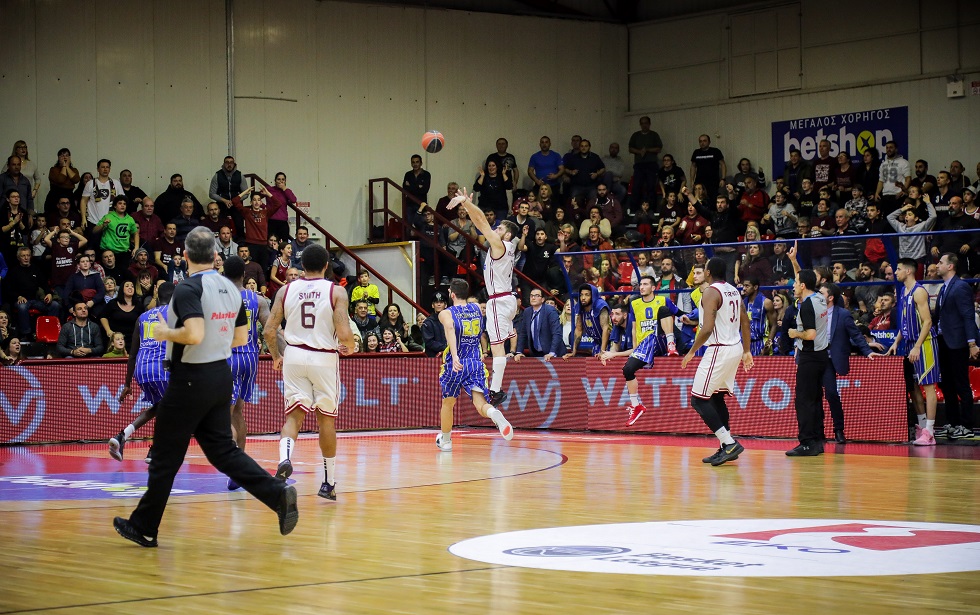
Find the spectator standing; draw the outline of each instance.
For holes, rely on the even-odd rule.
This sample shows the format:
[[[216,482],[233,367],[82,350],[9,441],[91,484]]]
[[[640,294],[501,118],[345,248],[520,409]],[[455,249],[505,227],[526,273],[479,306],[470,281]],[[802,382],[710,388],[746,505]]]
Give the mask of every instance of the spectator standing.
[[[16,155],[13,155],[7,158],[7,164],[3,173],[0,173],[0,192],[6,193],[12,189],[17,191],[20,195],[21,199],[21,203],[25,205],[28,211],[33,212],[34,208],[33,187],[30,180],[22,173],[22,158]]]
[[[250,279],[255,281],[256,285],[255,291],[265,295],[267,290],[267,282],[263,267],[253,259],[249,245],[240,245],[237,254],[245,263],[245,267],[243,280],[247,283]]]
[[[965,167],[960,161],[954,160],[949,164],[950,184],[951,188],[961,193],[963,189],[970,185],[970,178],[964,174]]]
[[[658,180],[658,156],[663,147],[662,139],[656,131],[651,130],[651,120],[649,116],[644,116],[639,119],[640,130],[633,133],[630,138],[628,146],[628,152],[634,155],[633,174],[633,192],[636,197],[636,203],[649,202],[655,205],[656,191]]]
[[[591,142],[587,139],[581,139],[579,146],[579,152],[568,157],[565,163],[565,174],[570,177],[571,196],[585,194],[589,199],[596,197],[596,188],[605,173],[601,158],[591,151]]]
[[[351,292],[351,301],[355,303],[363,300],[368,303],[368,312],[372,317],[377,316],[377,307],[380,302],[380,294],[378,286],[371,282],[370,272],[363,270],[358,274],[358,284]]]
[[[711,201],[724,187],[724,179],[727,175],[727,169],[723,154],[719,149],[710,146],[711,140],[707,134],[703,134],[698,137],[699,148],[692,153],[691,160],[691,170],[690,175],[692,183],[703,183]]]
[[[411,170],[405,173],[402,184],[404,191],[409,195],[414,196],[417,200],[423,204],[427,204],[427,197],[431,184],[431,177],[430,173],[422,168],[422,157],[417,154],[410,157]]]
[[[94,178],[84,186],[80,205],[83,231],[89,225],[98,225],[108,212],[116,196],[124,194],[122,184],[109,176],[111,169],[111,162],[107,159],[100,159],[97,166],[99,176]]]
[[[236,210],[232,202],[234,196],[243,192],[249,187],[242,173],[237,167],[237,162],[233,156],[229,155],[224,158],[222,165],[212,177],[209,187],[209,198],[220,205],[221,213],[230,216],[235,223],[235,228],[241,233],[244,229],[243,222],[240,212]]]
[[[184,247],[184,243],[182,239],[178,239],[177,223],[173,221],[166,223],[163,234],[152,246],[155,266],[162,272],[166,272],[174,256],[181,254]]]
[[[94,305],[102,303],[104,299],[105,289],[102,277],[97,271],[92,268],[92,262],[89,256],[82,253],[77,259],[77,270],[69,277],[65,286],[64,297],[73,305],[80,301],[84,302],[87,308],[91,309]]]
[[[662,161],[663,166],[657,173],[661,197],[665,197],[667,193],[674,192],[680,194],[688,181],[682,168],[676,165],[674,157],[670,154],[664,154]],[[654,209],[656,209],[657,202],[653,202]],[[635,190],[635,179],[634,181],[634,192]]]
[[[606,170],[602,181],[622,204],[625,200],[627,195],[627,188],[623,185],[623,180],[626,170],[624,160],[619,156],[620,150],[620,145],[614,142],[609,145],[609,155],[601,158],[603,165]]]
[[[128,200],[125,195],[117,195],[113,201],[113,209],[105,215],[93,229],[94,233],[101,236],[100,245],[101,250],[111,250],[115,255],[120,267],[127,268],[133,256],[140,245],[139,227],[136,222],[127,212]]]
[[[269,223],[269,232],[279,238],[282,244],[292,239],[289,223],[289,205],[295,206],[298,200],[293,191],[286,186],[287,178],[285,174],[281,171],[276,173],[273,186],[268,190],[283,202],[283,207],[273,213],[270,218]]]
[[[890,213],[887,217],[889,223],[899,235],[899,257],[912,259],[919,263],[919,268],[921,272],[926,264],[926,235],[911,235],[909,234],[926,232],[932,229],[935,225],[937,217],[937,212],[931,203],[926,202],[929,217],[923,221],[919,219],[917,208],[911,203]]]
[[[980,247],[980,232],[976,232],[980,225],[974,218],[965,214],[963,208],[963,199],[959,196],[953,196],[949,202],[949,214],[937,224],[936,231],[962,231],[964,232],[937,234],[932,236],[932,244],[930,252],[934,259],[940,258],[942,253],[949,252],[957,255],[961,262],[960,267],[965,271],[975,271],[978,259],[977,252]]]
[[[910,189],[913,186],[918,187],[923,195],[929,195],[934,191],[937,186],[937,178],[932,175],[928,174],[928,162],[922,159],[918,159],[914,165],[914,175],[911,180],[909,185]]]
[[[873,197],[881,206],[883,214],[887,215],[900,208],[905,197],[911,180],[910,164],[899,154],[896,142],[890,140],[886,145],[886,158],[882,162],[879,169],[879,180]]]
[[[610,193],[608,186],[605,183],[601,182],[597,185],[595,198],[589,202],[588,207],[590,210],[594,207],[599,207],[603,218],[609,221],[611,232],[610,237],[619,237],[624,233],[625,229],[623,225],[624,218],[622,206],[613,194]]]
[[[803,159],[800,150],[794,148],[790,150],[790,158],[783,172],[783,190],[787,195],[798,199],[802,189],[802,179],[808,179],[813,180],[814,177],[812,165],[807,161]]]
[[[49,192],[45,200],[44,211],[50,221],[56,224],[55,210],[60,199],[66,198],[71,205],[74,191],[81,178],[79,173],[72,163],[70,150],[62,147],[58,152],[58,159],[56,164],[50,168],[48,177],[49,181]]]
[[[292,247],[291,252],[291,260],[290,265],[301,270],[301,256],[303,250],[313,244],[309,237],[309,229],[305,226],[301,225],[297,227],[295,238],[289,243]]]
[[[285,205],[282,201],[263,186],[260,193],[253,192],[252,187],[233,198],[233,206],[243,214],[245,229],[245,245],[249,247],[252,259],[261,264],[266,264],[269,260],[267,249],[269,234],[269,217]],[[251,191],[250,207],[246,208],[241,199]],[[263,195],[267,201],[263,207]]]
[[[13,188],[4,191],[3,202],[0,206],[0,237],[0,253],[8,260],[12,262],[15,258],[17,247],[29,244],[30,235],[29,231],[33,223],[31,215],[24,206],[19,192]]]
[[[540,151],[532,155],[529,160],[528,176],[539,190],[543,184],[548,184],[554,191],[560,188],[561,180],[564,170],[562,156],[556,152],[551,151],[551,139],[547,136],[542,136],[539,141]]]
[[[21,162],[20,172],[28,181],[30,185],[30,204],[36,201],[39,190],[42,177],[40,170],[36,162],[30,158],[27,142],[19,139],[13,146],[11,155],[19,157]],[[2,171],[7,172],[9,167],[5,167]],[[35,211],[32,205],[31,212]]]
[[[818,157],[812,162],[814,173],[814,189],[818,191],[825,186],[831,185],[834,181],[837,169],[837,161],[835,157],[831,156],[831,145],[830,141],[826,139],[822,139],[818,144]]]
[[[141,188],[133,185],[133,174],[129,169],[125,169],[120,173],[119,180],[123,188],[124,193],[127,198],[127,211],[132,214],[136,212],[141,205],[143,200],[147,195]]]
[[[960,193],[951,187],[951,182],[950,175],[946,170],[938,172],[937,183],[937,187],[931,196],[931,200],[935,207],[941,223],[949,214],[950,202],[954,197],[960,196]]]
[[[858,180],[858,169],[853,165],[849,156],[846,152],[842,151],[837,155],[837,165],[833,171],[831,187],[838,202],[843,202],[851,192],[853,187],[861,184]]]
[[[730,184],[728,192],[729,203],[737,199],[738,203],[737,208],[741,219],[746,222],[753,221],[759,222],[769,210],[770,199],[767,193],[759,188],[759,182],[757,178],[750,174],[744,176],[741,183],[745,186],[741,191],[740,196],[736,196],[739,184]]]

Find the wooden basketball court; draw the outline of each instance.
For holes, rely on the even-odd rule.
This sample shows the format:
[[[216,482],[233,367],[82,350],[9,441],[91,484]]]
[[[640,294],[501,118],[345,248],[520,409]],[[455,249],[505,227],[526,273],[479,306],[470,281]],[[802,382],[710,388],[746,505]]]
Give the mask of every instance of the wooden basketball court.
[[[111,525],[113,516],[130,514],[145,480],[145,442],[129,442],[122,464],[109,459],[104,445],[27,446],[0,448],[0,612],[91,613],[610,613],[820,613],[980,613],[980,534],[955,533],[959,546],[977,565],[963,572],[772,577],[723,576],[674,576],[554,570],[491,563],[455,556],[448,548],[461,541],[504,532],[587,525],[696,520],[799,519],[801,527],[819,525],[821,519],[872,520],[897,523],[975,524],[980,503],[979,447],[951,444],[920,450],[901,445],[828,445],[825,456],[792,460],[782,454],[792,442],[744,439],[747,452],[732,464],[714,468],[700,462],[718,446],[713,438],[520,432],[509,444],[487,430],[456,433],[453,453],[440,453],[434,445],[434,431],[342,434],[338,457],[338,501],[333,503],[315,496],[323,475],[315,438],[301,438],[294,477],[300,496],[300,524],[290,536],[279,536],[275,515],[242,491],[227,493],[224,480],[193,446],[178,480],[159,534],[159,549],[143,549],[117,536]],[[887,556],[928,567],[938,547],[897,548],[893,543]],[[247,450],[267,468],[276,467],[277,440],[250,438]],[[784,565],[791,568],[801,555],[789,553]]]

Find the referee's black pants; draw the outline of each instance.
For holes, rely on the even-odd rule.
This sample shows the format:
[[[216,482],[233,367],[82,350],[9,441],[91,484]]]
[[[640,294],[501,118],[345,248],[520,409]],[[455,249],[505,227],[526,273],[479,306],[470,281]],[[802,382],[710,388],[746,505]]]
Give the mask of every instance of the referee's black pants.
[[[269,507],[275,510],[285,483],[275,478],[237,447],[232,437],[230,421],[230,400],[232,392],[232,378],[230,368],[225,360],[211,363],[179,366],[171,376],[168,387],[158,407],[155,424],[152,455],[148,473],[147,490],[130,518],[131,523],[146,536],[156,536],[176,475],[184,460],[191,437],[195,437],[211,464]]]
[[[822,383],[829,359],[826,350],[821,351],[797,351],[797,374],[795,398],[795,404],[798,422],[800,443],[816,445],[822,444],[824,437],[823,419],[824,415],[822,406],[823,398],[823,390]]]

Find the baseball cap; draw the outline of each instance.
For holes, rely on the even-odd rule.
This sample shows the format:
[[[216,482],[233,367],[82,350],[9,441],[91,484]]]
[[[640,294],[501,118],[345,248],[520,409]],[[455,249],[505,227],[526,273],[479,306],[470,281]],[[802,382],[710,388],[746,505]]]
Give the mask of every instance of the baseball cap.
[[[445,293],[441,291],[437,291],[433,296],[432,303],[442,302],[443,303],[447,303],[448,301]]]

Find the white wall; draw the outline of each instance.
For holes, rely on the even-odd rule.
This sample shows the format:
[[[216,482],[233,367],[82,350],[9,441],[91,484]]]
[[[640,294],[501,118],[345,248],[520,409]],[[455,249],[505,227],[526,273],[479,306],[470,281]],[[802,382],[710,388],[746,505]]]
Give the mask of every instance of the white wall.
[[[344,243],[361,244],[367,238],[367,180],[387,175],[399,182],[426,129],[440,129],[448,139],[444,152],[423,157],[433,177],[432,197],[438,197],[450,179],[471,186],[478,164],[493,150],[497,136],[505,136],[523,169],[543,133],[551,135],[555,148],[565,152],[570,134],[583,133],[601,153],[611,140],[619,140],[626,103],[626,27],[569,21],[310,0],[234,0],[235,155],[243,172],[254,172],[271,181],[276,170],[286,172],[294,193],[312,203],[312,214]],[[164,190],[172,172],[182,172],[186,187],[205,200],[208,183],[228,149],[224,1],[0,0],[5,40],[0,56],[0,152],[24,138],[33,157],[46,172],[60,147],[69,147],[80,170],[93,170],[99,157],[113,159],[113,174],[130,167],[137,185],[154,195]]]
[[[224,22],[224,0],[171,0],[167,2],[113,2],[106,0],[1,0],[0,11],[4,24],[4,42],[0,57],[0,150],[5,158],[16,139],[27,140],[31,157],[45,173],[56,161],[57,150],[64,146],[72,150],[74,164],[82,171],[95,171],[95,161],[104,157],[112,159],[114,177],[126,167],[133,171],[134,183],[155,196],[165,188],[172,173],[182,172],[186,187],[206,199],[207,185],[227,149]],[[47,193],[48,184],[44,180],[40,199]]]
[[[980,46],[975,44],[980,18],[963,3],[952,0],[895,0],[885,9],[877,3],[856,3],[843,0],[804,0],[790,3],[770,4],[636,25],[630,28],[630,107],[623,130],[636,130],[638,116],[649,113],[668,150],[687,168],[699,134],[708,132],[731,166],[743,155],[771,170],[771,122],[789,119],[897,106],[909,106],[909,141],[905,157],[930,159],[933,174],[957,158],[965,163],[971,179],[980,154],[980,96],[969,95],[969,82],[980,80]],[[959,72],[968,90],[966,98],[946,98],[946,76]],[[745,28],[747,13],[757,16],[755,31]],[[796,84],[786,70],[798,56]],[[741,61],[752,56],[755,62]]]
[[[235,2],[235,128],[240,166],[270,178],[278,170],[285,171],[296,194],[313,202],[313,214],[344,242],[362,243],[367,236],[367,179],[386,176],[400,182],[412,154],[420,153],[433,178],[430,201],[442,196],[449,180],[471,187],[478,165],[493,151],[497,136],[506,137],[523,170],[541,135],[550,134],[555,148],[564,152],[573,132],[589,136],[598,151],[621,137],[619,130],[625,110],[625,27],[452,11],[299,0],[271,4],[257,0]],[[428,128],[442,131],[447,145],[440,154],[422,152],[420,138]]]

